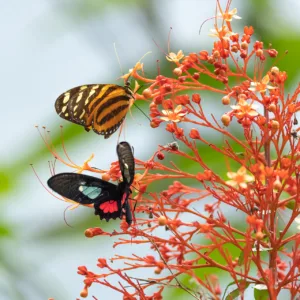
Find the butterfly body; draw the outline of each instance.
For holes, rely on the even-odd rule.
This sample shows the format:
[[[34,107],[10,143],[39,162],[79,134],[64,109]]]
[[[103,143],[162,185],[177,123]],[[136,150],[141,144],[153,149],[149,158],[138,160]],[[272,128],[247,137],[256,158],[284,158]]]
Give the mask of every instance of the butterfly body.
[[[134,99],[134,95],[128,83],[124,87],[112,84],[90,84],[88,85],[84,85],[73,88],[60,95],[55,102],[55,108],[57,113],[60,117],[76,124],[82,125],[88,131],[92,128],[97,134],[104,135],[104,138],[108,138],[112,134],[118,129],[124,120],[132,102]]]

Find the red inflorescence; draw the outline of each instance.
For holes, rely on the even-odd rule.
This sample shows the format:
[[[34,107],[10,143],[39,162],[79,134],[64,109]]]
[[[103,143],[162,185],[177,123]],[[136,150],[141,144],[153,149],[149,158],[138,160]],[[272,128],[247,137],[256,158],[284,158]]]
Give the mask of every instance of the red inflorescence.
[[[254,28],[245,26],[243,33],[233,33],[231,21],[238,18],[236,9],[229,10],[230,0],[224,11],[217,0],[218,14],[211,36],[216,39],[211,48],[184,55],[182,51],[168,53],[166,58],[173,68],[172,76],[157,75],[154,79],[145,77],[139,62],[129,75],[149,86],[140,94],[136,93],[136,99],[150,101],[150,126],[158,132],[166,131],[171,140],[160,146],[147,161],[136,160],[136,174],[132,187],[131,209],[135,216],[133,225],[129,226],[123,219],[118,230],[108,233],[99,228],[88,228],[84,234],[88,237],[110,235],[121,253],[125,244],[134,254],[126,256],[119,254],[109,259],[99,258],[97,266],[101,269],[95,274],[83,266],[78,268],[78,274],[84,276],[84,287],[80,295],[85,298],[91,285],[100,284],[123,294],[123,299],[162,299],[165,290],[176,288],[197,299],[215,299],[236,297],[245,298],[245,291],[258,285],[264,285],[270,299],[276,299],[282,290],[288,290],[294,300],[300,292],[299,275],[300,255],[299,216],[300,194],[299,164],[300,148],[297,123],[295,115],[300,109],[299,97],[300,87],[289,93],[283,88],[288,75],[275,66],[268,69],[265,63],[278,55],[277,49],[266,49],[262,41],[253,40]],[[218,269],[229,277],[227,285],[235,285],[232,295],[221,295],[229,292],[221,287],[218,275],[208,275]],[[117,161],[103,176],[115,180],[121,176]],[[111,284],[109,278],[114,275],[119,277],[118,284]],[[94,171],[85,164],[80,170]],[[135,273],[143,269],[143,278]],[[118,266],[112,267],[114,261],[118,261]],[[152,147],[150,138],[146,146]],[[177,146],[171,147],[174,138]],[[110,205],[109,210],[118,208]]]

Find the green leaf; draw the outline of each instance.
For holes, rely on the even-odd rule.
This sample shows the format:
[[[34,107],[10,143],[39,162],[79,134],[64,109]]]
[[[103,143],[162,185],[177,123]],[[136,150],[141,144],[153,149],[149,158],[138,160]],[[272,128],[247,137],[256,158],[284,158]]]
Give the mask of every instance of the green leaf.
[[[269,298],[269,293],[267,288],[266,285],[262,284],[257,284],[256,286],[255,284],[254,291],[254,296],[255,300],[268,300]]]
[[[242,289],[238,288],[232,291],[224,298],[229,287],[233,285],[236,285],[236,281],[234,281],[230,283],[226,286],[223,296],[222,300],[223,299],[228,300],[232,300],[236,298],[240,295]],[[251,283],[244,280],[239,280],[237,281],[243,284],[244,284],[244,290],[246,290]]]
[[[243,265],[244,261],[244,252],[242,251],[240,255],[238,260],[238,264],[239,266]]]
[[[237,298],[240,294],[240,290],[238,288],[236,289],[231,292],[226,296],[225,300],[232,300]]]
[[[294,210],[296,202],[294,201],[296,200],[292,200],[288,202],[285,206],[287,208],[291,210]]]

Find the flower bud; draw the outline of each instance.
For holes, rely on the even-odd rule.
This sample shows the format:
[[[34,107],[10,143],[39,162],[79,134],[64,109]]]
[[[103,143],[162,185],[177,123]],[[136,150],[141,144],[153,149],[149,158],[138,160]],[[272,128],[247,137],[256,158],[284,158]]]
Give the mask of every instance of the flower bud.
[[[258,49],[256,52],[256,56],[258,57],[262,57],[263,55],[263,50],[262,49]]]
[[[174,106],[173,108],[173,104],[172,100],[169,99],[165,100],[162,104],[164,109],[170,110],[168,109],[173,110]]]
[[[108,267],[107,262],[105,258],[100,258],[99,257],[97,266],[100,268],[104,268]]]
[[[245,50],[241,50],[240,55],[241,58],[243,59],[247,58],[247,52]]]
[[[201,98],[199,94],[193,94],[192,97],[192,101],[195,103],[199,104],[201,100]]]
[[[213,64],[214,62],[214,58],[212,56],[208,56],[207,62],[210,64]]]
[[[246,50],[248,49],[248,43],[244,42],[242,42],[240,46],[241,46],[241,49]]]
[[[93,228],[90,228],[86,229],[84,233],[87,238],[91,238],[95,235],[94,234]]]
[[[269,105],[268,110],[271,112],[275,113],[276,112],[276,108],[277,108],[275,104],[273,103]]]
[[[216,50],[216,51],[213,52],[213,57],[216,59],[220,57],[220,52]]]
[[[173,123],[168,123],[166,127],[166,131],[173,133],[175,132],[175,128]]]
[[[265,235],[260,231],[256,233],[256,239],[259,240],[263,240],[265,236]]]
[[[196,80],[198,80],[200,76],[199,73],[198,74],[197,72],[193,74],[193,78]]]
[[[175,97],[174,102],[179,105],[184,105],[184,106],[190,103],[189,95],[179,95]]]
[[[163,160],[165,156],[164,155],[161,151],[159,151],[156,156],[158,156],[156,157],[160,160]]]
[[[153,108],[153,109],[157,109],[157,104],[156,104],[153,102],[151,102],[149,106],[150,110]]]
[[[201,60],[207,60],[208,58],[208,52],[204,50],[202,51],[200,51],[199,54]]]
[[[178,78],[179,82],[183,83],[187,78],[186,76],[181,76]]]
[[[166,84],[163,85],[163,87],[166,93],[167,92],[171,92],[172,91],[172,87],[171,84],[166,83]]]
[[[197,129],[193,128],[192,128],[189,134],[189,136],[193,139],[200,139],[200,135]]]
[[[162,120],[156,118],[152,119],[152,121],[150,122],[150,126],[153,128],[155,128],[159,127],[159,126],[162,121]]]
[[[165,216],[161,216],[157,219],[158,221],[159,226],[165,226],[167,224],[167,220]]]
[[[275,66],[271,68],[271,74],[274,75],[278,75],[280,71],[278,67]]]
[[[271,123],[271,127],[273,131],[277,131],[279,128],[279,122],[275,120],[271,120],[270,125]]]
[[[231,48],[231,52],[237,53],[239,49],[238,48],[236,45],[232,45]]]
[[[279,52],[274,49],[270,49],[268,50],[267,51],[270,57],[277,57],[278,53]]]
[[[87,266],[79,266],[78,269],[77,273],[80,275],[86,275],[88,271],[86,267]]]
[[[88,296],[88,290],[86,286],[84,288],[80,293],[80,297],[85,298]]]
[[[151,97],[152,95],[152,90],[148,88],[146,89],[142,92],[142,95],[145,97],[143,98],[147,98],[146,99]]]
[[[163,99],[163,97],[159,95],[160,96],[156,96],[153,100],[154,103],[158,105],[162,103]]]
[[[265,125],[266,121],[266,118],[263,116],[259,116],[258,115],[257,120],[258,125],[263,126],[261,125]]]
[[[291,113],[295,113],[296,109],[295,105],[296,104],[292,103],[288,105],[288,112]]]
[[[224,126],[228,126],[230,123],[231,119],[229,115],[225,114],[221,117],[221,120]]]
[[[181,68],[176,68],[173,70],[173,74],[177,76],[181,76],[182,75],[182,71]]]
[[[230,97],[227,95],[223,97],[222,100],[222,104],[225,105],[229,105],[230,103]]]

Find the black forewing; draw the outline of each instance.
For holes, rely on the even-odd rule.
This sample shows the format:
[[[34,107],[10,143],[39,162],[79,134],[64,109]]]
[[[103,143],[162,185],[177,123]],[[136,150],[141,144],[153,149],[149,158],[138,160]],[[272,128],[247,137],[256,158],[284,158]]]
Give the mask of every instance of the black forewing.
[[[120,169],[122,174],[123,180],[126,183],[130,186],[132,183],[134,179],[135,171],[135,163],[132,148],[128,142],[122,141],[124,142],[120,142],[117,146],[117,152],[119,160]]]
[[[111,183],[92,176],[82,174],[70,173],[61,173],[51,177],[48,181],[48,186],[53,190],[62,196],[72,200],[81,204],[91,204],[97,202],[103,202],[108,199],[113,200],[119,200],[119,195],[118,191],[117,186]]]
[[[128,199],[131,192],[130,187],[134,179],[135,171],[135,163],[133,153],[133,149],[128,142],[122,141],[117,146],[117,152],[119,160],[120,169],[122,174],[123,180],[119,185],[119,189],[121,189],[123,196],[123,200],[122,210],[125,215],[126,221],[129,225],[132,223],[132,214],[130,206]]]

